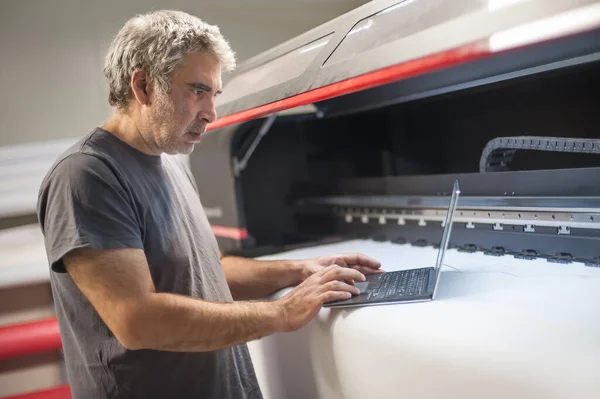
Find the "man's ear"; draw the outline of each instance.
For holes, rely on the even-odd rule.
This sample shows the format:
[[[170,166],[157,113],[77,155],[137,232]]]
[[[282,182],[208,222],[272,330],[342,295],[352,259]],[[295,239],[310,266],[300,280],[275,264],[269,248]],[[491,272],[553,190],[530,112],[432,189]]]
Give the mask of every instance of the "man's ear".
[[[137,102],[141,105],[146,105],[150,103],[150,90],[151,84],[150,84],[148,75],[142,70],[136,69],[132,75],[130,84],[135,98]]]

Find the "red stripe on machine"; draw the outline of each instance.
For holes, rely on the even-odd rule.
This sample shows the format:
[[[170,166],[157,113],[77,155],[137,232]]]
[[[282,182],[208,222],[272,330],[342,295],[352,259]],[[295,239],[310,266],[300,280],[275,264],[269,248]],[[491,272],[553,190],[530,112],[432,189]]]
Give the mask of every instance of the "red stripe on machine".
[[[19,356],[60,349],[62,347],[57,319],[53,317],[44,320],[0,327],[0,359],[4,359]]]
[[[69,385],[63,385],[48,389],[31,392],[2,398],[3,399],[72,399],[71,391]]]
[[[243,240],[248,237],[248,233],[247,229],[243,228],[230,227],[215,225],[211,225],[214,234],[218,237],[235,239],[236,240]]]
[[[277,101],[233,114],[225,116],[208,125],[207,130],[212,130],[239,123],[280,111],[296,107],[371,88],[404,79],[446,68],[480,59],[490,55],[487,39],[485,40],[427,56],[422,58],[395,65],[371,72]]]

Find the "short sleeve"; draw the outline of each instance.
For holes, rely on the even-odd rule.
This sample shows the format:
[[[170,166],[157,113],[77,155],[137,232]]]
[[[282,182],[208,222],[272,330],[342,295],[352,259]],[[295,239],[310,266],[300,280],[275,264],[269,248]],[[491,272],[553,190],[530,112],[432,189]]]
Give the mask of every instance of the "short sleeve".
[[[57,164],[55,168],[51,171],[42,184],[38,201],[38,216],[44,235],[47,255],[52,271],[65,272],[63,257],[72,250],[79,248],[111,249],[120,248],[143,248],[142,236],[139,218],[136,216],[134,200],[122,181],[117,178],[117,174],[102,160],[94,156],[82,153],[76,153],[68,156]]]

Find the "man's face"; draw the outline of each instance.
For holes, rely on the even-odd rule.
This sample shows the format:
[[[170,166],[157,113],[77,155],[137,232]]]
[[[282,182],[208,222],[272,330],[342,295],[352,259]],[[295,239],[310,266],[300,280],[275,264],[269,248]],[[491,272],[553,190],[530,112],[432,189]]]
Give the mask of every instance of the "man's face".
[[[213,55],[197,52],[186,54],[183,65],[173,74],[170,93],[163,94],[156,89],[151,97],[151,103],[144,112],[142,134],[146,143],[158,153],[164,152],[170,154],[188,154],[192,152],[195,144],[199,142],[201,134],[205,132],[208,123],[213,122],[217,117],[214,103],[215,97],[221,92],[221,68],[217,59]]]

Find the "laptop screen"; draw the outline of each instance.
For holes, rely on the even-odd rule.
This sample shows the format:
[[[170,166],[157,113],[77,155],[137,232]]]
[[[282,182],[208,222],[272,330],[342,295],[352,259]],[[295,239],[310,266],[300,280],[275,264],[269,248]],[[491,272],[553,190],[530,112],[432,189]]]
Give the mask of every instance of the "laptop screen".
[[[435,267],[436,279],[439,275],[443,262],[444,256],[448,246],[455,212],[460,191],[459,185],[457,180],[456,180],[453,188],[449,206],[444,223],[444,228],[442,238],[439,249]]]

